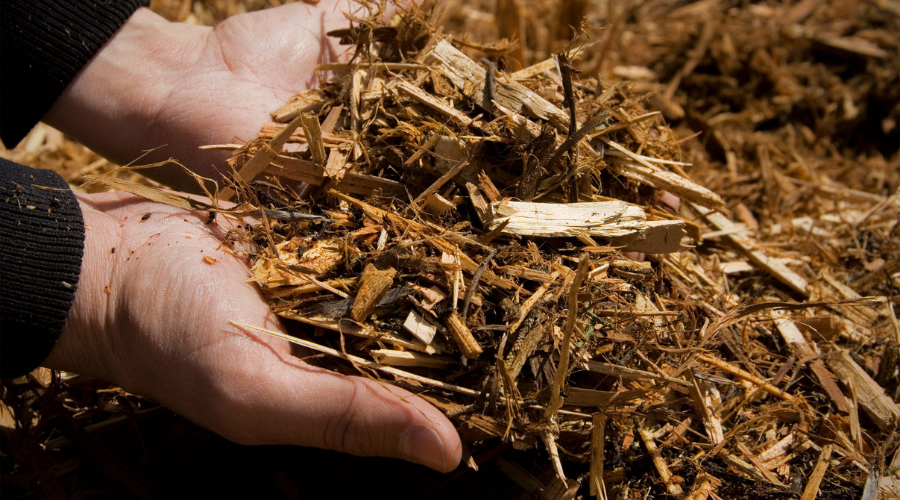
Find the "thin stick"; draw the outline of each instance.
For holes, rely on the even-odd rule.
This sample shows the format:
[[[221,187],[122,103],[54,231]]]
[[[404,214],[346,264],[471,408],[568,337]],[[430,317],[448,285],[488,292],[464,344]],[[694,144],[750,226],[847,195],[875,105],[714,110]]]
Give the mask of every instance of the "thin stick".
[[[559,456],[558,448],[557,448],[554,435],[548,430],[541,431],[541,436],[548,450],[551,460],[553,466],[558,478],[562,480],[565,484],[566,479]]]
[[[533,308],[543,297],[549,288],[556,283],[556,279],[559,275],[559,271],[555,271],[550,275],[550,280],[542,284],[522,305],[519,309],[519,318],[511,325],[507,331],[511,334],[515,333],[524,321]]]
[[[573,334],[578,313],[578,292],[589,270],[589,259],[587,254],[583,254],[569,292],[568,303],[568,315],[566,328],[560,349],[560,358],[551,393],[551,398],[545,413],[546,422],[555,422],[556,414],[562,404],[562,398],[561,393],[568,369],[572,334]]]
[[[428,197],[439,189],[450,180],[462,171],[469,163],[469,156],[461,160],[453,167],[422,192],[412,203],[416,205],[421,205]]]
[[[685,380],[626,367],[612,364],[594,361],[587,361],[587,369],[590,371],[631,380],[652,380],[660,382],[664,382],[689,388],[692,387],[692,383]]]
[[[733,375],[750,382],[758,386],[767,392],[780,398],[786,401],[794,402],[797,398],[787,393],[767,382],[749,373],[726,362],[707,354],[703,353],[697,357],[702,360]]]

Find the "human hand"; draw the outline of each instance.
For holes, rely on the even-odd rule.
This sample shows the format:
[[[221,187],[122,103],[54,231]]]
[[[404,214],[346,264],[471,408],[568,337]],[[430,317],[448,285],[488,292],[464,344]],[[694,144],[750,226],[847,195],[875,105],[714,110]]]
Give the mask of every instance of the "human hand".
[[[122,193],[79,195],[87,228],[84,262],[73,308],[60,340],[45,364],[50,367],[98,376],[116,383],[128,391],[150,397],[191,420],[231,440],[245,444],[292,444],[332,449],[359,455],[374,455],[404,458],[444,472],[454,469],[461,457],[461,443],[451,423],[433,406],[404,390],[364,378],[343,376],[308,364],[292,356],[289,343],[233,327],[229,320],[281,331],[280,323],[253,286],[247,283],[248,269],[241,259],[227,252],[221,238],[228,226],[221,216],[212,224],[206,224],[206,214],[189,212]]]
[[[228,154],[220,151],[202,151],[197,148],[208,144],[243,143],[254,137],[273,111],[298,92],[316,86],[315,65],[335,59],[342,49],[324,33],[350,24],[343,13],[355,7],[349,0],[323,0],[316,5],[294,3],[267,10],[235,16],[213,28],[169,22],[147,9],[139,9],[76,77],[47,114],[44,120],[119,165],[134,161],[145,150],[160,148],[140,160],[145,164],[173,158],[206,177],[218,178]],[[174,164],[171,168],[155,169],[147,173],[176,189],[197,191],[197,183]]]

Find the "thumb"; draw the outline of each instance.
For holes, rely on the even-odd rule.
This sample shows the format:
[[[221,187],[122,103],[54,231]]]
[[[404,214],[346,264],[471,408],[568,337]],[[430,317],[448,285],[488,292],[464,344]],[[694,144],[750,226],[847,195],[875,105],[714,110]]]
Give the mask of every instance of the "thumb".
[[[245,383],[258,376],[257,383],[246,384],[254,389],[243,394],[241,406],[252,411],[253,426],[242,426],[239,435],[227,436],[238,442],[302,445],[336,450],[362,456],[381,456],[399,458],[421,464],[441,472],[448,472],[456,468],[461,459],[461,443],[453,425],[439,410],[410,392],[389,384],[360,377],[349,377],[307,364],[296,358],[279,356],[279,360],[260,367],[258,374],[242,374]]]

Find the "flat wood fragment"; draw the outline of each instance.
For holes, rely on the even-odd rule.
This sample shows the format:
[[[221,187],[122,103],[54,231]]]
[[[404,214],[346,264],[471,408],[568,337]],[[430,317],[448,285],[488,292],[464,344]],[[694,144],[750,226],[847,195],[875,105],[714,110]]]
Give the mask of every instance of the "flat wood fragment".
[[[326,96],[322,88],[315,88],[297,94],[290,99],[283,105],[271,113],[272,117],[276,122],[285,123],[292,121],[302,113],[318,112],[326,102]]]
[[[725,462],[735,468],[735,469],[753,479],[762,483],[766,482],[765,476],[764,478],[757,468],[736,456],[736,455],[728,453],[722,457]]]
[[[300,113],[303,130],[306,140],[313,158],[313,162],[319,165],[324,165],[327,159],[325,151],[325,146],[319,121],[316,117],[306,113]]]
[[[462,171],[469,163],[468,159],[463,158],[452,168],[434,182],[419,195],[413,202],[415,204],[420,204],[439,189],[445,184]]]
[[[541,434],[541,437],[545,445],[550,456],[550,460],[557,477],[562,481],[566,481],[566,477],[563,468],[559,455],[558,449],[555,436],[548,430],[544,430]]]
[[[812,359],[818,356],[817,350],[806,339],[794,323],[787,319],[786,311],[770,311],[770,315],[774,320],[776,327],[797,357],[801,359]],[[845,396],[836,383],[832,375],[821,359],[814,359],[810,366],[820,383],[835,403],[839,411],[845,413],[849,411],[850,407]]]
[[[559,271],[555,271],[550,277],[550,279],[543,283],[522,305],[519,310],[519,316],[510,326],[508,331],[511,333],[515,333],[524,321],[535,305],[542,299],[544,295],[559,275]]]
[[[324,238],[313,242],[297,239],[290,240],[277,244],[275,248],[278,253],[278,260],[260,260],[250,269],[255,281],[268,287],[310,285],[315,285],[309,277],[320,277],[331,271],[343,261],[339,240],[332,238]],[[301,246],[306,246],[305,251],[299,252]]]
[[[504,200],[491,204],[492,229],[509,220],[503,234],[522,236],[557,237],[600,236],[614,238],[633,237],[632,241],[639,239],[650,241],[657,254],[679,251],[687,248],[680,243],[685,234],[684,224],[678,221],[648,221],[645,212],[638,207],[618,201],[563,204],[547,203],[517,202]]]
[[[900,408],[890,397],[885,394],[884,389],[861,368],[846,351],[841,350],[826,356],[826,362],[840,380],[845,384],[852,384],[858,392],[859,404],[876,425],[882,429],[895,429],[900,423]]]
[[[501,200],[502,198],[497,188],[488,176],[483,172],[478,172],[478,185],[487,198],[489,202],[496,202]]]
[[[446,41],[442,40],[435,45],[429,54],[428,63],[439,64],[443,74],[464,94],[475,101],[478,105],[487,110],[493,109],[494,105],[486,100],[485,85],[486,69],[473,61]],[[498,104],[517,113],[525,113],[537,118],[548,120],[563,131],[568,128],[569,118],[565,112],[517,82],[499,81],[497,95],[492,97]]]
[[[313,162],[300,159],[279,156],[273,159],[272,163],[265,168],[264,173],[318,186],[324,184],[328,179],[322,166],[318,166]],[[367,195],[379,190],[387,194],[399,195],[405,192],[404,186],[398,182],[383,178],[344,170],[344,176],[332,188],[346,193]]]
[[[650,163],[643,157],[637,155],[616,142],[602,137],[603,141],[635,161],[633,162],[611,162],[608,168],[616,173],[654,187],[666,190],[684,199],[716,211],[727,213],[728,209],[721,197],[708,189],[688,179]]]
[[[326,147],[347,147],[352,145],[354,141],[345,134],[339,134],[322,131],[321,137]],[[262,126],[260,133],[260,138],[267,138],[276,136],[280,134],[287,128],[289,124],[285,124],[273,122],[268,122]],[[306,143],[308,140],[304,128],[295,128],[286,142]]]
[[[762,249],[749,238],[730,233],[724,237],[748,257],[757,265],[771,274],[777,279],[791,288],[803,297],[809,297],[809,282],[801,276],[788,268],[780,261],[767,255]],[[711,226],[720,231],[734,231],[734,225],[728,218],[721,214],[713,212],[697,205],[691,204],[691,209],[701,215]]]
[[[406,81],[401,81],[398,86],[399,89],[417,101],[438,112],[445,117],[450,119],[456,124],[462,126],[467,126],[471,124],[473,120],[466,115],[427,92],[417,87],[410,82]]]
[[[818,494],[819,489],[821,482],[824,477],[828,467],[833,448],[832,444],[826,444],[822,449],[816,464],[809,478],[802,494],[799,500],[814,500]]]
[[[589,488],[590,494],[600,500],[607,500],[607,494],[603,476],[604,472],[604,445],[605,437],[606,415],[602,413],[594,413],[592,417],[591,449],[590,460],[590,481]]]
[[[706,500],[712,494],[713,494],[716,488],[721,485],[721,481],[705,472],[698,475],[693,486],[684,500]]]
[[[431,344],[437,331],[437,327],[432,324],[414,309],[409,311],[409,313],[403,324],[403,327],[419,340],[426,344]]]
[[[794,443],[795,439],[795,435],[791,433],[762,451],[758,456],[759,460],[765,463],[772,461],[786,454]]]
[[[437,193],[434,193],[425,200],[425,207],[428,211],[430,213],[437,217],[439,217],[456,206],[454,203]]]
[[[718,392],[712,384],[692,376],[692,385],[690,392],[692,399],[692,403],[697,414],[700,416],[710,443],[715,445],[719,445],[724,442],[724,434],[721,419],[716,411],[716,409],[722,401]]]
[[[756,468],[761,476],[765,478],[766,481],[779,486],[784,486],[778,479],[764,464],[760,459],[749,450],[745,444],[741,442],[737,443],[738,448],[744,455]]]
[[[467,182],[466,187],[470,200],[483,227],[489,227],[492,221],[489,203],[477,186],[471,182]]]
[[[348,153],[338,148],[332,148],[328,155],[324,170],[324,176],[330,179],[336,184],[340,184],[348,170],[348,165],[347,161],[348,157]]]

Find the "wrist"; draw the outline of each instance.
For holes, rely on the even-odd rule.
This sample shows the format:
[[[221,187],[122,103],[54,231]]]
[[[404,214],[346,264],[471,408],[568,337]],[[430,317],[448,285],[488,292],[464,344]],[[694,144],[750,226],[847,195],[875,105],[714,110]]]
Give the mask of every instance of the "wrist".
[[[112,255],[119,244],[119,221],[97,209],[90,195],[78,195],[85,227],[85,237],[81,271],[74,300],[60,338],[43,365],[51,368],[110,378],[112,372],[106,353],[110,351],[105,333],[107,329],[109,287],[115,260]]]

